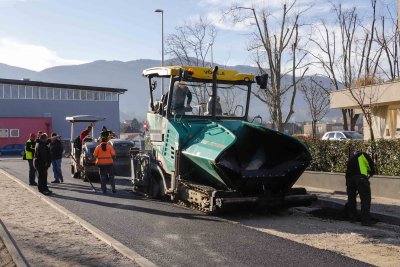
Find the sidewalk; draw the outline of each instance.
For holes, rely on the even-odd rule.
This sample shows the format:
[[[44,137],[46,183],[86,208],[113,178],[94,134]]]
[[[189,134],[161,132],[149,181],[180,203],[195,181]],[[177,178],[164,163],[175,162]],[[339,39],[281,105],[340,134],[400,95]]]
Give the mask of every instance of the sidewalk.
[[[113,248],[97,238],[80,225],[44,201],[38,196],[25,188],[0,171],[0,217],[15,240],[24,257],[31,266],[38,266],[42,267],[51,266],[138,266],[138,264],[119,253]]]
[[[374,197],[372,194],[371,207],[371,216],[376,219],[380,221],[392,224],[400,225],[400,200],[386,198],[380,197]],[[318,188],[310,187],[305,187],[308,193],[317,195],[318,199],[320,205],[329,207],[338,208],[344,208],[344,206],[347,201],[347,196],[346,192],[340,192]],[[360,200],[358,196],[357,198],[358,210],[360,210]]]

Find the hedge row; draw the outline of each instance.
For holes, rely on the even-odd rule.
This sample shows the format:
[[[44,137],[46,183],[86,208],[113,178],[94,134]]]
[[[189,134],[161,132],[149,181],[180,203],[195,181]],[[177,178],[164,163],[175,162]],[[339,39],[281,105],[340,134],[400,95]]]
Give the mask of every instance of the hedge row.
[[[372,155],[372,151],[373,143],[370,141],[337,141],[315,140],[304,140],[303,142],[308,146],[313,159],[310,166],[307,169],[311,171],[336,172],[344,173],[346,170],[346,164],[350,154],[354,151],[361,150]],[[396,139],[386,140],[383,139],[375,141],[375,148],[374,159],[377,169],[377,174],[388,176],[400,176],[400,140]]]

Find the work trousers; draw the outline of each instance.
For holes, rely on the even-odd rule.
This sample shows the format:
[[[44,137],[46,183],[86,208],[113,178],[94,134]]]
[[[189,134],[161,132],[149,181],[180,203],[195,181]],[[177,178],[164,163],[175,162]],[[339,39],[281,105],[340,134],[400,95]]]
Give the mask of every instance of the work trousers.
[[[60,181],[63,182],[63,177],[62,173],[61,168],[62,159],[56,159],[58,160],[53,160],[52,163],[53,168],[54,178],[56,181]]]
[[[363,175],[358,175],[356,176],[346,177],[347,192],[348,198],[348,202],[347,207],[350,220],[355,220],[357,212],[357,208],[356,197],[358,192],[361,202],[361,221],[366,222],[370,221],[371,194],[370,183],[367,177]]]
[[[29,169],[29,184],[31,185],[35,184],[35,181],[36,171],[33,164],[33,159],[28,159]]]
[[[38,174],[38,191],[42,193],[46,191],[49,191],[47,184],[47,178],[48,174],[47,172],[47,168],[39,168],[38,170],[37,168]]]
[[[107,189],[106,185],[107,181],[107,179],[109,179],[112,190],[115,190],[115,186],[114,173],[113,166],[112,164],[109,164],[105,165],[98,165],[99,169],[100,178],[101,186],[103,193],[106,193]]]

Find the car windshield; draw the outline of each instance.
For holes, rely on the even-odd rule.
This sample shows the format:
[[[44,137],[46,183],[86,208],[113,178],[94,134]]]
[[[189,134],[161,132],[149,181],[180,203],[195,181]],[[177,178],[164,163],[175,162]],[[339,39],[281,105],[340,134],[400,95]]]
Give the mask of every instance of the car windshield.
[[[193,116],[210,117],[212,114],[212,83],[206,82],[184,82],[184,83],[176,81],[173,87],[173,93],[171,99],[170,110],[172,115],[179,114],[186,116]],[[217,83],[217,94],[215,108],[216,116],[227,117],[234,117],[241,118],[246,115],[247,101],[247,96],[249,89],[249,85],[244,85]]]
[[[120,142],[122,143],[114,143],[113,146],[115,150],[128,150],[134,146],[134,143],[124,142]]]
[[[343,132],[343,133],[346,137],[347,138],[351,139],[362,140],[363,138],[364,137],[360,134],[356,132]]]

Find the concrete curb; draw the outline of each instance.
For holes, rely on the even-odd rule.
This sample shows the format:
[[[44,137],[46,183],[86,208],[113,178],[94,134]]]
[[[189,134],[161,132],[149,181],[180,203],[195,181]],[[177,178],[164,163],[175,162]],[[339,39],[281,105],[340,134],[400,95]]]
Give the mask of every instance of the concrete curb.
[[[40,198],[45,202],[77,223],[83,227],[99,239],[115,249],[117,251],[128,258],[134,261],[139,265],[143,267],[157,267],[154,263],[147,259],[143,257],[131,249],[127,247],[107,234],[103,232],[91,224],[71,212],[54,201],[48,197],[40,193],[14,176],[0,169],[0,172],[32,193],[36,196]]]
[[[346,204],[341,201],[332,199],[318,196],[318,200],[317,201],[318,205],[324,207],[328,207],[336,209],[344,209],[345,205]],[[384,214],[371,211],[370,213],[372,218],[378,219],[380,221],[386,223],[400,226],[400,217],[395,216],[391,216],[387,214]],[[360,211],[359,208],[358,211]]]
[[[22,254],[15,241],[7,229],[5,225],[0,218],[0,236],[4,243],[8,251],[11,256],[14,263],[19,267],[28,267],[30,266]]]

